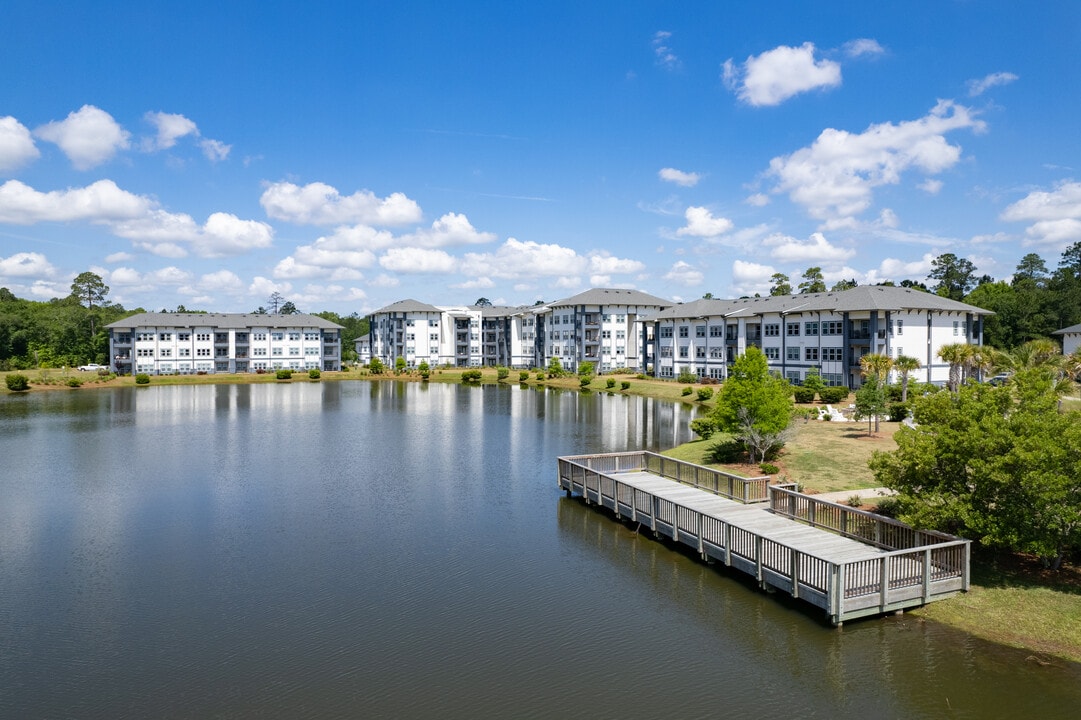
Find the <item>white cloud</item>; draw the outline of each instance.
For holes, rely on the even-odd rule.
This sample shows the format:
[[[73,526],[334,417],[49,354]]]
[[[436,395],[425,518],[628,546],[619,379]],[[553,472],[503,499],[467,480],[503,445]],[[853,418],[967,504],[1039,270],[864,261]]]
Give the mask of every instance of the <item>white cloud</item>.
[[[1008,206],[1000,215],[1000,219],[1009,222],[1032,222],[1026,229],[1025,245],[1039,245],[1057,248],[1061,248],[1070,243],[1081,241],[1081,182],[1062,182],[1052,191],[1035,191],[1018,201]]]
[[[769,204],[770,200],[767,194],[760,193],[756,193],[747,197],[744,202],[749,205],[756,207],[762,207]]]
[[[45,141],[56,143],[78,170],[87,170],[110,160],[118,151],[129,147],[130,134],[119,125],[109,113],[90,105],[84,105],[80,110],[71,112],[64,121],[53,121],[35,129],[34,134]]]
[[[657,31],[654,36],[652,42],[657,65],[667,70],[678,70],[681,66],[681,62],[668,45],[668,41],[671,37],[672,33],[667,31]]]
[[[179,138],[189,135],[199,135],[196,123],[182,115],[159,112],[149,112],[144,116],[146,121],[154,126],[157,132],[155,137],[145,139],[143,145],[145,151],[154,151],[172,148]]]
[[[486,277],[482,277],[460,283],[450,285],[451,288],[458,289],[472,290],[477,289],[489,289],[495,286],[495,282]]]
[[[867,55],[879,55],[885,52],[884,48],[874,39],[865,38],[861,38],[844,43],[843,49],[846,55],[851,58],[855,58]]]
[[[741,101],[756,107],[777,105],[797,94],[819,88],[829,88],[839,86],[842,81],[840,64],[829,60],[815,60],[815,46],[808,42],[799,47],[780,46],[756,56],[749,56],[740,69],[728,59],[723,67],[723,76],[726,86],[735,89]]]
[[[625,274],[640,273],[646,269],[646,265],[639,261],[614,257],[605,252],[598,252],[589,256],[590,268],[590,273],[607,275],[616,274]]]
[[[762,292],[768,290],[770,283],[770,279],[776,271],[772,266],[739,260],[734,260],[732,267],[732,277],[734,294],[751,294],[755,292]]]
[[[688,225],[676,231],[677,236],[687,236],[708,238],[719,236],[732,229],[734,225],[728,218],[720,217],[715,218],[707,208],[693,206],[686,208],[685,215]]]
[[[402,235],[398,242],[406,246],[426,248],[435,248],[456,245],[479,244],[487,243],[497,239],[493,233],[479,232],[471,225],[468,219],[464,214],[449,213],[432,223],[431,229],[420,229],[413,233]]]
[[[342,196],[337,189],[324,183],[317,182],[302,186],[288,182],[270,183],[260,198],[260,202],[269,217],[298,224],[326,225],[360,223],[384,226],[398,225],[418,222],[421,218],[421,211],[418,204],[401,193],[394,193],[382,200],[369,191],[361,190],[349,196]]]
[[[801,242],[792,237],[781,235],[776,235],[766,239],[764,245],[773,246],[769,256],[783,263],[797,263],[810,262],[824,264],[830,264],[840,262],[850,258],[855,255],[855,250],[847,248],[841,248],[831,245],[822,233],[816,232],[811,235],[808,242]]]
[[[929,178],[917,185],[918,188],[932,195],[937,194],[943,186],[943,182],[937,179]]]
[[[0,117],[0,171],[10,171],[38,158],[40,154],[28,129],[11,116]]]
[[[975,79],[967,81],[968,93],[970,97],[975,97],[980,95],[990,88],[1011,83],[1019,79],[1018,75],[1008,72],[999,72],[990,74],[980,79]]]
[[[418,274],[435,273],[451,273],[456,271],[458,267],[458,260],[444,251],[436,249],[408,247],[388,249],[384,255],[379,258],[379,264],[384,268],[393,272]]]
[[[704,274],[699,270],[690,264],[683,261],[677,261],[668,272],[664,275],[664,279],[685,286],[696,286],[701,284],[704,279]]]
[[[199,290],[205,292],[211,292],[220,291],[232,294],[238,294],[244,291],[243,281],[236,274],[231,271],[224,269],[216,272],[202,275],[198,283]]]
[[[55,276],[55,269],[49,262],[45,256],[39,253],[31,252],[20,252],[5,258],[0,256],[0,277],[7,278],[25,277],[48,278]]]
[[[260,302],[264,299],[270,297],[274,292],[278,292],[284,295],[292,292],[292,284],[287,282],[278,283],[261,276],[255,276],[248,289],[248,295],[260,298]]]
[[[232,149],[232,145],[226,144],[217,140],[207,138],[200,141],[199,145],[203,152],[205,157],[212,162],[219,162],[225,160]]]
[[[686,172],[673,168],[662,168],[658,173],[660,179],[669,182],[685,187],[693,187],[700,181],[701,177],[700,173]]]
[[[187,256],[187,251],[181,243],[188,243],[197,256],[210,258],[242,254],[251,250],[268,247],[272,244],[273,230],[269,225],[260,221],[242,220],[231,214],[219,212],[211,214],[201,228],[190,215],[154,209],[139,217],[107,223],[115,235],[133,240],[138,246],[160,256],[177,258]]]
[[[777,178],[776,192],[787,192],[792,201],[804,206],[811,216],[822,220],[853,217],[871,205],[873,188],[889,184],[897,184],[902,173],[913,168],[928,174],[939,173],[955,165],[961,157],[961,148],[946,141],[944,133],[965,128],[981,131],[985,126],[969,109],[949,101],[940,101],[924,118],[894,124],[889,122],[870,126],[865,132],[856,134],[830,128],[823,131],[811,146],[800,149],[790,155],[771,159],[768,174]]]
[[[257,249],[271,247],[274,232],[268,224],[253,220],[243,220],[230,213],[217,212],[210,215],[200,234],[193,239],[192,246],[198,256],[211,258],[238,255]]]
[[[887,258],[882,261],[878,269],[871,271],[868,276],[876,282],[887,280],[899,281],[906,279],[921,279],[926,278],[932,267],[937,254],[931,253],[926,253],[919,260],[911,261],[905,261],[893,258]]]
[[[369,283],[372,287],[381,288],[389,288],[396,287],[400,284],[400,280],[393,276],[385,274],[381,274]]]
[[[135,258],[132,254],[122,251],[117,252],[106,255],[105,262],[111,263],[126,262],[130,261]]]
[[[154,205],[150,199],[121,190],[112,180],[100,180],[86,187],[42,193],[16,180],[10,180],[0,186],[0,222],[25,225],[41,222],[58,222],[87,221],[99,223],[139,217],[149,212]]]
[[[479,277],[486,276],[504,279],[516,279],[521,277],[542,276],[581,275],[588,271],[588,262],[573,249],[554,244],[541,244],[531,241],[521,241],[509,237],[494,253],[467,253],[462,260],[461,272],[468,276]],[[580,281],[575,277],[575,286]]]

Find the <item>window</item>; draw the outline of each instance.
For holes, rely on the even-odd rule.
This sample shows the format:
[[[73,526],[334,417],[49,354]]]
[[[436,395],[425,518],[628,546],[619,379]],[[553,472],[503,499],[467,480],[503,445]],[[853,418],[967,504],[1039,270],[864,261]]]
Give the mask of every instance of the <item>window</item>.
[[[159,354],[161,358],[171,357],[172,353],[170,348],[161,348]]]
[[[602,314],[602,321],[606,323],[611,321],[611,315],[609,314]]]
[[[172,333],[166,333],[162,332],[164,333],[160,333],[159,340],[165,342],[170,342],[172,339]]]
[[[959,321],[953,321],[953,335],[956,336],[959,334]]]
[[[136,350],[136,357],[153,357],[153,349],[147,348],[141,348]]]
[[[842,321],[824,321],[822,324],[822,335],[841,335],[843,331],[843,325]]]
[[[706,326],[702,325],[698,325],[700,326],[696,326],[696,338],[702,338],[706,337]]]
[[[228,333],[215,333],[215,342],[220,343],[224,343],[228,342]]]
[[[178,357],[191,357],[191,348],[178,348]]]
[[[717,359],[724,359],[724,347],[711,347],[710,350],[710,358]]]
[[[786,334],[789,336],[799,336],[800,332],[800,326],[799,322],[791,322],[786,324]]]
[[[679,357],[682,358],[687,358],[688,356],[688,348],[685,346],[681,346],[679,349]]]
[[[672,346],[660,346],[660,357],[664,358],[672,356]]]
[[[617,330],[616,333],[616,339],[619,340],[625,340],[625,331],[623,330]]]
[[[127,333],[120,333],[115,336],[115,341],[120,344],[129,344],[131,341],[131,334]]]
[[[821,376],[824,382],[828,386],[842,386],[844,381],[844,376],[840,374],[823,373]]]
[[[560,324],[560,316],[556,315],[553,318],[553,324]]]
[[[300,354],[300,350],[299,346],[289,346],[289,356],[297,356]]]
[[[291,341],[299,341],[302,335],[298,332],[288,332],[288,339]]]
[[[764,336],[770,337],[774,337],[779,336],[779,331],[780,325],[776,323],[769,324],[763,324],[763,332]]]
[[[670,326],[662,326],[660,329],[660,338],[670,338],[673,336],[672,327]]]
[[[407,340],[411,341],[416,339],[414,333],[407,333],[406,336],[406,340]]]
[[[272,341],[280,341],[284,339],[284,333],[279,331],[269,333]]]
[[[822,360],[829,362],[839,362],[843,361],[843,348],[834,348],[828,347],[826,348],[822,348]]]
[[[819,357],[819,348],[815,347],[806,347],[804,355],[806,361],[818,361]]]
[[[791,384],[798,385],[802,384],[800,372],[798,371],[786,371],[786,378]]]
[[[895,347],[896,352],[895,357],[901,357],[904,353],[903,354],[903,349],[899,346]]]
[[[216,357],[228,357],[229,353],[227,348],[217,348],[215,354]]]
[[[273,356],[277,356],[279,357],[283,355],[283,349],[280,347],[275,347],[273,348],[272,349],[272,354]]]
[[[710,326],[709,331],[709,337],[716,338],[723,337],[723,326]]]
[[[903,334],[903,319],[898,319],[896,327],[896,334],[899,336]]]
[[[715,367],[709,369],[709,377],[716,379],[723,379],[723,369]]]
[[[267,354],[267,350],[265,347],[261,348],[252,348],[252,356],[258,356],[265,357]]]
[[[689,338],[689,330],[688,326],[679,326],[679,338]]]
[[[211,337],[209,333],[196,333],[196,340],[202,342],[209,342]]]
[[[178,333],[177,338],[178,342],[189,342],[191,338],[191,333]]]
[[[257,332],[253,334],[253,341],[266,341],[267,337],[266,332]]]
[[[790,347],[786,348],[786,360],[791,361],[799,361],[800,357],[800,349],[797,345],[796,347]]]
[[[248,338],[248,333],[244,332],[236,332],[235,335],[235,340],[238,342],[247,342]]]
[[[563,324],[570,324],[569,316],[570,318],[570,316],[566,314],[562,316],[563,320]]]
[[[304,339],[307,341],[318,341],[320,338],[320,334],[317,332],[306,332],[304,335]]]
[[[805,335],[812,336],[817,336],[819,329],[819,322],[806,322],[804,328]]]
[[[765,355],[768,360],[776,361],[780,359],[780,355],[779,348],[775,347],[767,347],[763,349]]]
[[[405,323],[407,327],[413,327],[415,322],[414,319],[407,319]]]
[[[696,358],[700,359],[704,359],[706,355],[706,348],[699,345],[696,349]]]
[[[609,330],[602,330],[601,335],[602,339],[610,339],[611,337],[611,331]]]
[[[137,341],[152,341],[156,338],[153,333],[137,333]]]
[[[198,357],[210,357],[211,351],[209,348],[199,348],[195,351]]]

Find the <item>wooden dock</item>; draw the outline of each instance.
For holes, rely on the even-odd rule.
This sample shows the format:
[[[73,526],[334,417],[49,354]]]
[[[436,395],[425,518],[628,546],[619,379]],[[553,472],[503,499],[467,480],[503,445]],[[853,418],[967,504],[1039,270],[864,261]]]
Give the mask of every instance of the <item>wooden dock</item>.
[[[970,541],[941,533],[918,530],[894,520],[796,492],[792,486],[768,485],[768,478],[744,478],[647,452],[631,452],[558,458],[560,488],[613,511],[618,518],[630,520],[696,549],[705,560],[717,560],[754,576],[762,587],[775,588],[823,609],[834,626],[848,619],[899,611],[944,598],[969,588]]]

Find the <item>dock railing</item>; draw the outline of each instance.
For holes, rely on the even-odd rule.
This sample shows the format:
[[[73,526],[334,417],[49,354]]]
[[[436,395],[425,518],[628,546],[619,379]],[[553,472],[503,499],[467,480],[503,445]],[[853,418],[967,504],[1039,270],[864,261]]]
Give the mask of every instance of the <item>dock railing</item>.
[[[770,478],[766,476],[748,478],[714,469],[708,468],[647,451],[633,451],[629,452],[559,457],[561,476],[575,477],[575,471],[568,466],[566,473],[563,464],[578,465],[584,470],[607,474],[624,472],[645,471],[742,503],[753,503],[766,502],[769,498],[768,489]],[[584,481],[585,473],[578,473]]]

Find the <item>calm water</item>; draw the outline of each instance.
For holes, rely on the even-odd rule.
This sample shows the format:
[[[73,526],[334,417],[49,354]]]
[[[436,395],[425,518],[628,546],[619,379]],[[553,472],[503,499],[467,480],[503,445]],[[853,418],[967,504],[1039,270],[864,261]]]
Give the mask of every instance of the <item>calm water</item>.
[[[505,387],[298,382],[287,385],[168,387],[40,393],[0,398],[0,718],[451,717],[713,718],[737,712],[759,718],[911,718],[1074,717],[1081,704],[1081,668],[1038,666],[1023,653],[989,646],[908,616],[825,627],[815,612],[777,600],[562,496],[555,486],[555,457],[561,454],[670,446],[687,438],[688,410],[643,399]]]

